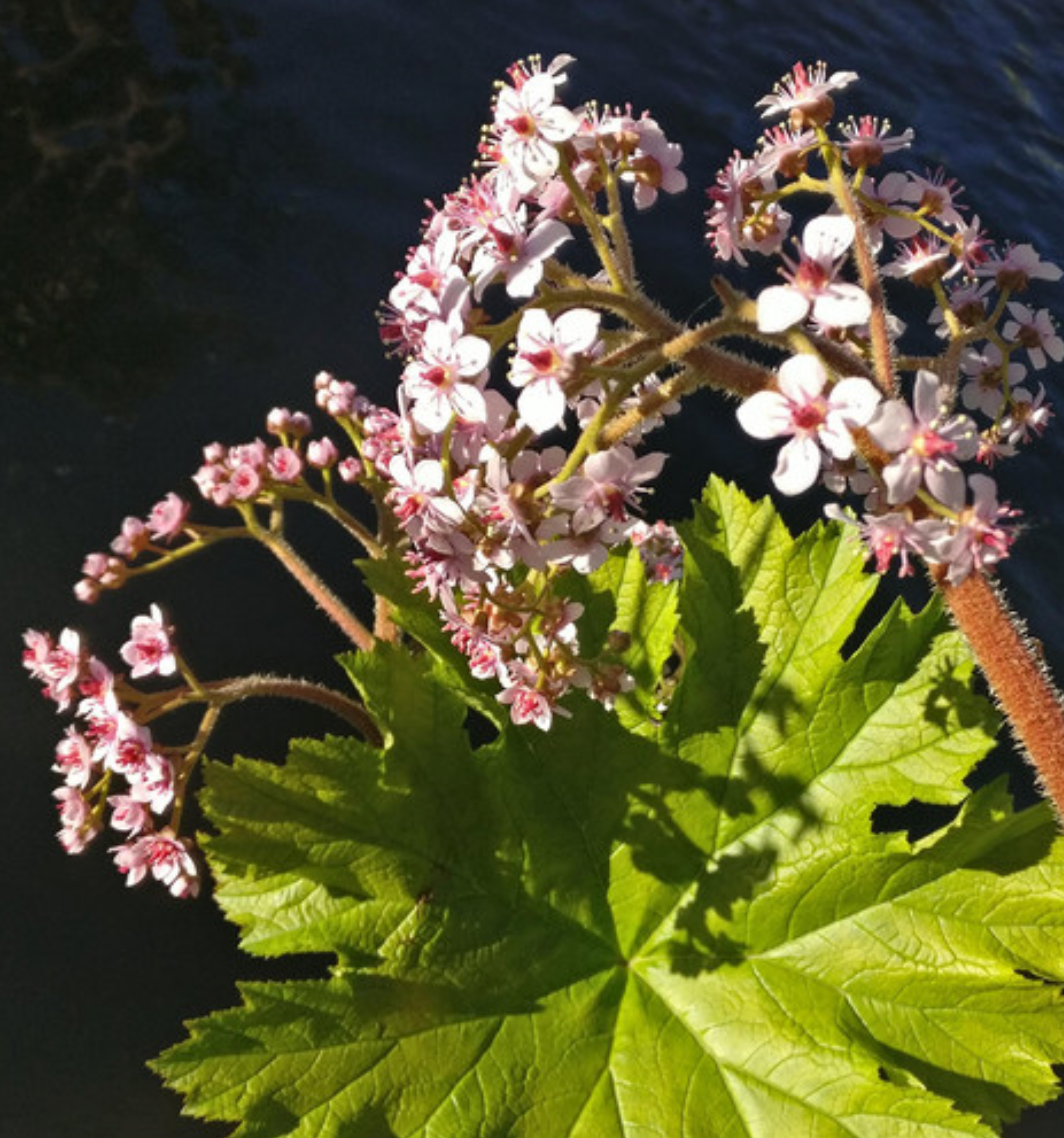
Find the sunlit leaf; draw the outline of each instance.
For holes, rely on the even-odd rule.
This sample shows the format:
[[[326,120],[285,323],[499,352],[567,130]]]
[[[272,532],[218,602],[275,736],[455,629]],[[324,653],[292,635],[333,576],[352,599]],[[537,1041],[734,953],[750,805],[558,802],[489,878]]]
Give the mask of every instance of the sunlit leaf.
[[[295,742],[283,767],[245,760],[211,768],[205,805],[218,833],[207,843],[221,906],[238,927],[245,950],[260,955],[329,953],[332,973],[319,979],[243,985],[241,1006],[191,1022],[188,1037],[154,1064],[195,1115],[234,1122],[243,1138],[515,1135],[539,1138],[849,1135],[887,1138],[993,1134],[1024,1107],[1057,1094],[1052,1065],[1064,1061],[1064,848],[1048,807],[1016,813],[999,784],[971,794],[964,781],[991,744],[995,718],[969,688],[971,660],[934,605],[915,615],[897,604],[865,636],[854,635],[874,587],[851,543],[833,527],[792,540],[770,507],[714,481],[683,533],[687,554],[682,586],[652,586],[636,575],[637,559],[612,561],[591,585],[594,596],[613,598],[600,630],[619,630],[638,687],[621,715],[579,702],[546,733],[505,723],[490,743],[472,744],[465,717],[489,697],[459,677],[445,641],[392,590],[404,628],[424,631],[425,652],[392,646],[349,660],[351,675],[386,735],[380,751],[350,738]],[[951,823],[919,840],[872,825],[875,808],[915,800],[959,807]]]

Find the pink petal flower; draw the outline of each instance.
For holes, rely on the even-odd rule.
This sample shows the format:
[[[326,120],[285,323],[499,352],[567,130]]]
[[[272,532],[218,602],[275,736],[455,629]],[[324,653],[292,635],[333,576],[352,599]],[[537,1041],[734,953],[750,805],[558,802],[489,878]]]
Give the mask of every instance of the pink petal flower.
[[[189,503],[171,491],[151,509],[147,524],[149,533],[154,540],[170,541],[181,534],[189,511]]]
[[[149,614],[135,617],[131,624],[131,638],[121,647],[121,655],[124,661],[131,666],[130,676],[134,679],[153,674],[165,676],[173,675],[178,668],[170,637],[170,630],[158,606],[154,604],[150,607]]]

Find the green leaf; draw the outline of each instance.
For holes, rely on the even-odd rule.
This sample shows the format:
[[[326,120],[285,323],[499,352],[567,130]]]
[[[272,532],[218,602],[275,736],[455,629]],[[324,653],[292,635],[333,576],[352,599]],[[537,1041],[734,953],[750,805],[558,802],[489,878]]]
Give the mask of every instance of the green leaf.
[[[1064,1061],[1064,845],[1048,807],[1016,813],[1001,784],[970,794],[964,780],[992,742],[993,715],[968,687],[972,663],[934,605],[915,615],[896,604],[860,642],[854,634],[875,584],[836,527],[791,539],[771,509],[713,481],[684,534],[687,556],[683,587],[654,595],[619,558],[591,583],[591,595],[612,597],[612,619],[599,607],[599,627],[625,630],[644,700],[659,684],[678,624],[681,665],[660,727],[636,703],[621,717],[586,702],[546,733],[503,723],[493,742],[474,747],[465,729],[466,712],[484,697],[459,678],[445,643],[426,625],[424,654],[390,646],[349,660],[351,676],[386,735],[380,751],[350,738],[295,742],[284,767],[244,760],[210,767],[205,805],[218,833],[206,845],[223,907],[250,953],[330,953],[330,977],[242,986],[242,1005],[202,1018],[154,1065],[197,1116],[234,1122],[242,1138],[519,1135],[552,1138],[838,1135],[889,1138],[994,1134],[1022,1109],[1058,1093],[1052,1065]],[[914,799],[959,807],[951,823],[918,841],[873,826],[875,807]]]
[[[617,714],[622,724],[634,732],[653,735],[660,724],[659,706],[663,698],[662,683],[665,666],[674,653],[678,614],[676,585],[649,581],[641,556],[636,549],[614,552],[593,578],[592,585],[596,592],[608,594],[613,602],[608,608],[615,614],[608,631],[622,644],[615,655],[635,681],[635,689],[617,698]],[[597,648],[596,639],[593,635],[584,641]]]
[[[494,698],[490,685],[472,676],[464,657],[451,643],[441,623],[438,611],[424,593],[414,593],[402,562],[394,558],[380,560],[360,560],[357,564],[374,594],[387,600],[392,605],[392,615],[399,627],[432,653],[438,680],[494,725],[500,726],[507,720],[506,712]]]

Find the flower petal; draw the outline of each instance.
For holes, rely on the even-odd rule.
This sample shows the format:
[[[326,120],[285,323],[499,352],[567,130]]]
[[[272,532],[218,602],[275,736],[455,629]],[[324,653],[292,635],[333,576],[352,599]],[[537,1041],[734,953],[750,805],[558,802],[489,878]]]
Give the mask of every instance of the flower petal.
[[[736,414],[740,425],[747,434],[759,439],[768,439],[793,433],[790,404],[779,392],[765,390],[748,397],[737,409]]]
[[[877,444],[892,453],[900,451],[908,446],[913,436],[915,426],[913,416],[907,404],[900,400],[889,400],[880,404],[875,414],[867,425],[868,432]]]
[[[760,331],[770,333],[783,331],[804,319],[809,310],[809,301],[798,289],[785,285],[769,287],[760,293],[757,300],[757,313],[758,327]]]
[[[832,262],[848,249],[853,242],[855,235],[855,226],[850,218],[842,214],[829,214],[812,219],[803,230],[802,247],[807,256],[821,263]]]
[[[821,466],[821,452],[814,440],[810,437],[795,436],[781,450],[771,479],[782,494],[795,495],[808,489],[816,482]]]
[[[847,377],[836,383],[829,396],[831,411],[840,415],[849,426],[864,426],[869,422],[881,400],[880,392],[870,381],[862,377]]]
[[[816,320],[829,327],[841,328],[858,326],[867,323],[871,313],[871,301],[867,293],[857,285],[842,282],[833,284],[816,298],[813,305],[813,314]]]
[[[521,419],[537,434],[541,434],[560,424],[563,420],[565,409],[565,397],[561,387],[554,379],[549,378],[532,382],[522,390],[518,398],[517,404]]]
[[[808,354],[800,354],[788,358],[778,368],[778,385],[781,392],[792,404],[804,405],[817,398],[822,392],[827,379],[826,371],[818,357]]]
[[[920,485],[921,464],[918,458],[910,452],[906,451],[885,467],[881,473],[888,492],[888,503],[892,505],[907,502],[912,499]]]

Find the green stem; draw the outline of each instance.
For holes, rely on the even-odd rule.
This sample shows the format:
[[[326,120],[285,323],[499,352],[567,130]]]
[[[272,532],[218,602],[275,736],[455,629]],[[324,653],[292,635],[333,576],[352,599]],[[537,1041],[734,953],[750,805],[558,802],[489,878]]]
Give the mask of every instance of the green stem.
[[[619,294],[623,294],[627,287],[625,280],[617,264],[609,237],[597,212],[589,201],[586,194],[569,167],[563,154],[558,168],[579,216],[587,230],[589,239],[604,269],[609,277],[613,289]]]
[[[175,777],[174,794],[170,825],[175,834],[179,832],[188,787],[191,776],[203,754],[207,743],[216,725],[222,709],[222,705],[209,705],[206,709],[200,723],[196,736],[187,751]]]
[[[634,261],[631,246],[623,215],[623,208],[616,171],[600,155],[599,165],[604,177],[607,197],[608,211],[604,224],[614,249],[619,270],[625,281],[632,282],[635,276]]]

